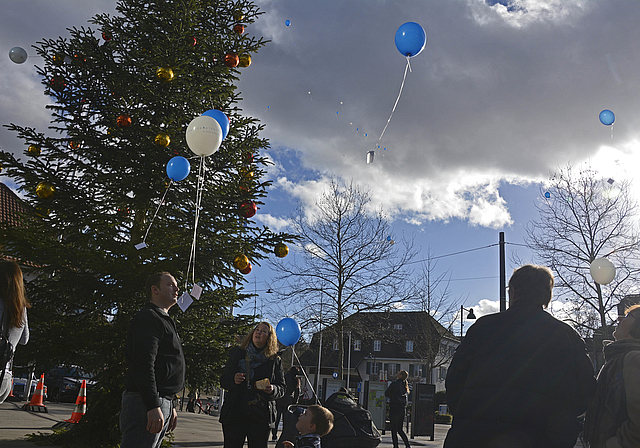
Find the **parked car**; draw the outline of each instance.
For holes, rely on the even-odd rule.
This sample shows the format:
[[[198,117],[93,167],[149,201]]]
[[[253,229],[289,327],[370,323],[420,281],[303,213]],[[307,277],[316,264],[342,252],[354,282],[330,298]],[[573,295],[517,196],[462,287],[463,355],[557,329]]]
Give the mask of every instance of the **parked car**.
[[[83,371],[81,367],[73,365],[70,366],[60,365],[53,368],[49,371],[45,373],[45,383],[49,388],[49,397],[50,401],[75,403],[77,397],[83,380],[86,380],[87,395],[96,383],[92,374]]]

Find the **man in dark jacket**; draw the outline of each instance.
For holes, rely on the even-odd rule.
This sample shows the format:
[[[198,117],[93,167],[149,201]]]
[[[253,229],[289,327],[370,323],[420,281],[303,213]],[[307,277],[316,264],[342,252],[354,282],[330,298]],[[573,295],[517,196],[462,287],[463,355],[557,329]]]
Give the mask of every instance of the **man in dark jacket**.
[[[169,309],[177,303],[178,289],[176,281],[172,275],[166,272],[151,275],[145,284],[150,300],[131,322],[126,343],[126,356],[129,366],[125,379],[125,391],[122,398],[122,408],[120,416],[120,427],[123,434],[121,448],[159,447],[166,432],[175,429],[177,422],[177,413],[172,404],[172,399],[176,393],[183,389],[185,378],[185,360],[175,323],[168,313]]]
[[[554,281],[551,271],[546,267],[526,265],[514,271],[509,283],[510,308],[505,312],[481,317],[469,330],[454,356],[447,375],[446,383],[447,401],[454,419],[444,444],[444,448],[573,448],[580,430],[578,417],[585,412],[593,396],[595,385],[592,365],[586,353],[584,342],[570,326],[556,319],[544,310],[551,300]]]

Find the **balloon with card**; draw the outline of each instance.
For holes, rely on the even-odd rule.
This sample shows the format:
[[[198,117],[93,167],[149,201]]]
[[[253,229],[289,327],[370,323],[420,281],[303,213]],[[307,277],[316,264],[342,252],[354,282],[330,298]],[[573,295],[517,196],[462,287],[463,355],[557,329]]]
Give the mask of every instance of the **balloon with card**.
[[[193,119],[189,124],[185,133],[187,144],[192,152],[197,155],[203,157],[210,156],[218,150],[221,144],[223,136],[222,128],[216,119],[206,115],[202,115]]]

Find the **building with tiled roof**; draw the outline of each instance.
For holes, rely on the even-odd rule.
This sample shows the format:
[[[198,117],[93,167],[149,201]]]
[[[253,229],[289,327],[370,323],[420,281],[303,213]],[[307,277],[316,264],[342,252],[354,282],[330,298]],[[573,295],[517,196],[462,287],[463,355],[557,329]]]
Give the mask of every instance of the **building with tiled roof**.
[[[3,183],[0,182],[0,223],[7,223],[11,225],[17,225],[18,223],[17,216],[27,211],[28,209],[20,198],[8,187]]]

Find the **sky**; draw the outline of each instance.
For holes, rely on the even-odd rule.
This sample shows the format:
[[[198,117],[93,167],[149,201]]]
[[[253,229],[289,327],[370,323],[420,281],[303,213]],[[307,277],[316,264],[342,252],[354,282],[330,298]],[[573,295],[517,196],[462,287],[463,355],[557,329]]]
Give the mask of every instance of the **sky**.
[[[311,207],[332,176],[341,176],[371,190],[373,206],[382,207],[393,224],[395,240],[404,235],[415,239],[417,247],[438,257],[438,270],[450,272],[453,295],[480,315],[498,310],[498,232],[504,232],[507,244],[507,276],[516,267],[513,260],[535,261],[523,245],[526,224],[537,218],[535,203],[540,200],[550,169],[589,162],[603,178],[631,179],[640,162],[640,79],[640,2],[633,0],[523,0],[501,1],[463,0],[270,0],[255,2],[265,13],[245,32],[271,40],[240,74],[241,109],[267,126],[262,136],[270,140],[268,177],[273,181],[266,203],[253,219],[276,230],[287,230],[288,219],[298,203]],[[39,62],[31,46],[41,38],[66,35],[65,28],[85,26],[94,13],[115,13],[115,0],[1,0],[0,44],[5,56],[0,57],[0,124],[14,122],[44,130],[49,120],[43,88],[33,66]],[[405,79],[406,59],[395,47],[394,36],[401,24],[411,21],[420,24],[428,36],[423,52],[411,58]],[[270,285],[271,271],[262,265],[247,276],[247,289],[263,295]],[[0,129],[0,149],[21,153],[24,145],[4,129]],[[31,56],[24,64],[17,65],[7,57],[10,47],[23,46]],[[617,116],[613,128],[599,123],[599,113],[608,108]],[[254,305],[275,322],[282,316],[271,316],[261,297]],[[376,151],[373,163],[367,163],[367,151]],[[252,311],[254,303],[249,303],[236,311]]]

